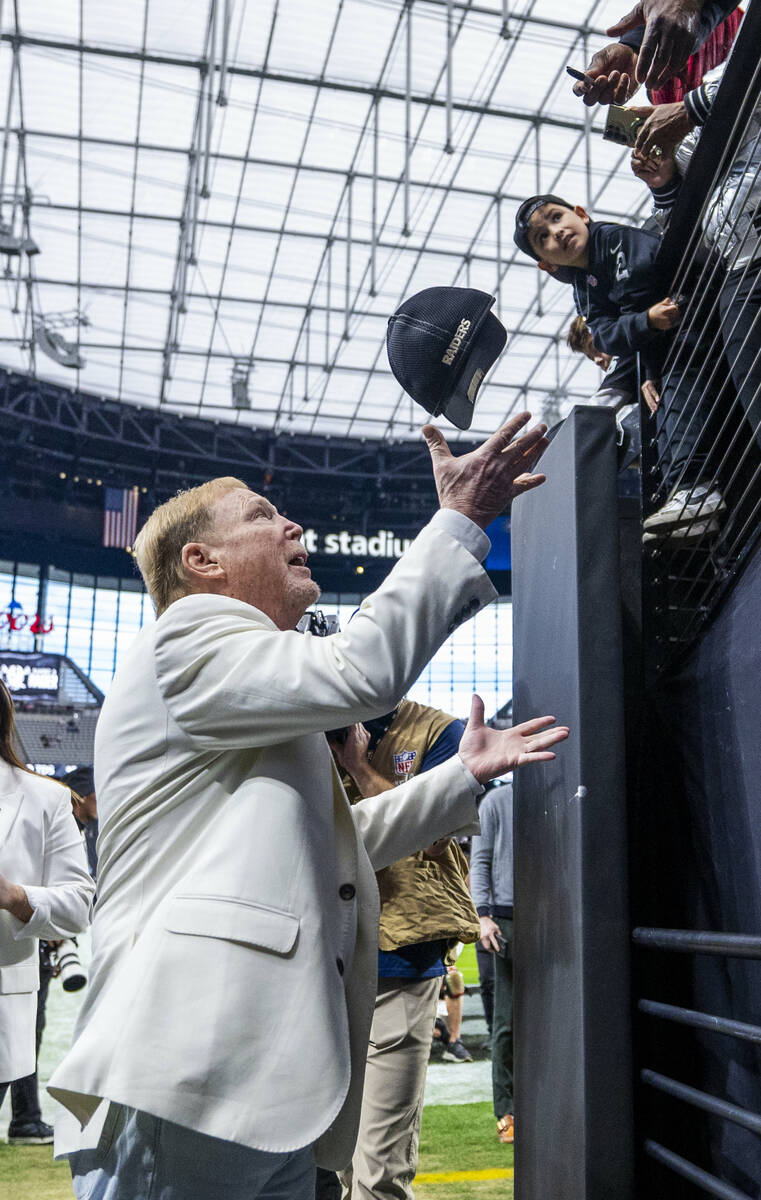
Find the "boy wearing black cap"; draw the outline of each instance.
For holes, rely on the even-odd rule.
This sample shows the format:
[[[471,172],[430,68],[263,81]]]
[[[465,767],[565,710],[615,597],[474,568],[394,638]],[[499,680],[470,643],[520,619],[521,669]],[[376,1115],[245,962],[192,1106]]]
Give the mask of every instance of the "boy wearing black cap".
[[[656,258],[660,243],[658,237],[630,225],[593,222],[583,208],[552,194],[534,196],[523,202],[516,215],[514,239],[516,245],[556,279],[572,285],[577,312],[585,318],[597,347],[613,356],[641,352],[648,365],[645,375],[650,380],[659,374],[649,364],[662,362],[668,345],[668,334],[680,324],[679,304],[664,294],[666,285],[658,272]],[[699,390],[693,387],[698,367],[689,365],[685,370],[670,369],[657,410],[659,452],[665,467],[666,503],[645,521],[645,530],[651,534],[690,538],[717,530],[716,514],[724,505],[719,491],[696,482],[706,456],[698,445],[705,422],[693,411]],[[702,362],[699,356],[690,355],[690,361]]]

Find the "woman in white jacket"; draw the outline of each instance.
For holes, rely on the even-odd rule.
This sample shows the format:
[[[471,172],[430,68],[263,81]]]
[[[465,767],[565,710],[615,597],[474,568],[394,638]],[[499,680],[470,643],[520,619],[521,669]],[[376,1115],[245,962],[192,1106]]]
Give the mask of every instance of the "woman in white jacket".
[[[36,995],[39,984],[38,939],[67,939],[88,927],[95,888],[89,874],[83,838],[73,817],[70,792],[56,781],[35,775],[19,759],[14,748],[14,715],[12,699],[5,685],[0,681],[0,1104],[9,1083],[35,1071],[35,1039]]]

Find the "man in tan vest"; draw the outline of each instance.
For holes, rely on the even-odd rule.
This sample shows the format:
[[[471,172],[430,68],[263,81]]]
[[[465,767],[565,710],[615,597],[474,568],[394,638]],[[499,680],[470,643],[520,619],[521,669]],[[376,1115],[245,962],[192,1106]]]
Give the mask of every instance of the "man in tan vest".
[[[481,928],[467,885],[468,863],[456,840],[447,838],[376,873],[381,902],[379,933],[379,981],[368,1055],[358,1140],[350,1170],[342,1176],[345,1200],[383,1200],[413,1196],[411,1185],[417,1166],[419,1134],[427,1066],[440,987],[447,970],[448,957],[458,942],[476,942]],[[352,802],[394,787],[455,755],[465,726],[449,714],[404,699],[393,713],[375,722],[351,727],[343,744],[333,744],[334,753],[345,773],[343,783]],[[467,1061],[471,1058],[459,1040],[448,1048],[453,1061]]]

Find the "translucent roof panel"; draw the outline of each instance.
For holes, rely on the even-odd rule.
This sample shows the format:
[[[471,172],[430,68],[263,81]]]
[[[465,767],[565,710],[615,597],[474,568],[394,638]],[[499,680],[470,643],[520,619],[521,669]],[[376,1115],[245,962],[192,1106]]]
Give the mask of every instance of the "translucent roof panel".
[[[592,0],[574,7],[558,0],[320,0],[138,0],[127,6],[108,0],[82,0],[76,7],[47,0],[21,0],[0,7],[0,111],[8,117],[0,151],[0,223],[15,237],[32,239],[40,253],[6,255],[0,310],[0,363],[113,399],[274,429],[392,439],[416,436],[424,417],[391,375],[385,349],[386,320],[407,296],[432,285],[475,286],[496,296],[495,310],[509,331],[508,345],[479,396],[472,432],[490,433],[510,412],[527,407],[554,419],[595,391],[598,369],[568,350],[564,339],[573,310],[570,290],[541,275],[511,242],[515,211],[521,199],[539,190],[558,192],[603,219],[638,220],[650,197],[629,171],[626,153],[601,137],[605,111],[589,111],[572,94],[565,64],[582,66],[627,5],[618,0]]]

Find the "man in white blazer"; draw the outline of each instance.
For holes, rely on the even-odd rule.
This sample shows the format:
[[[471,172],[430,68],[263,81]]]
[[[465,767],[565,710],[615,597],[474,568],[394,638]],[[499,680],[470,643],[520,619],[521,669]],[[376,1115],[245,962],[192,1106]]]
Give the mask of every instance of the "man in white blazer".
[[[77,1195],[93,1200],[134,1200],[149,1193],[168,1200],[309,1199],[313,1196],[315,1163],[338,1169],[350,1161],[356,1135],[376,981],[378,902],[374,871],[475,822],[480,783],[512,766],[553,757],[548,747],[568,734],[545,718],[501,734],[483,727],[483,706],[476,705],[458,757],[404,786],[349,807],[323,732],[391,710],[448,635],[496,594],[480,564],[489,547],[482,530],[516,494],[543,482],[530,468],[545,445],[543,425],[517,438],[529,415],[523,413],[471,454],[454,459],[439,431],[427,427],[441,509],[342,634],[325,639],[295,633],[296,621],[319,596],[299,540],[303,530],[236,479],[215,480],[169,501],[152,515],[138,538],[137,559],[159,614],[156,623],[142,631],[116,673],[99,721],[94,754],[100,817],[98,892],[90,985],[71,1050],[50,1081],[50,1091],[78,1120],[61,1126],[56,1153],[70,1153]]]

